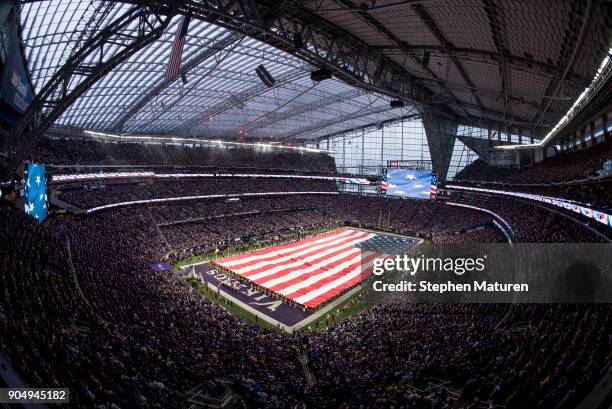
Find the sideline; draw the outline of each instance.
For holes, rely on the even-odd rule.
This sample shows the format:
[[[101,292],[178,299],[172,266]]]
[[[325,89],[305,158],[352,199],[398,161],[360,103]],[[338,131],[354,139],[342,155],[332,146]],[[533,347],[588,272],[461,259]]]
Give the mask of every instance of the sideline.
[[[352,288],[352,289],[321,309],[313,313],[301,321],[291,326],[286,325],[263,313],[257,310],[240,300],[236,298],[229,293],[211,283],[204,280],[197,274],[190,272],[187,278],[192,278],[197,280],[201,283],[206,285],[209,289],[215,292],[227,300],[231,301],[234,305],[256,316],[266,322],[283,330],[289,334],[292,334],[319,318],[344,302],[351,298],[363,288],[360,284]],[[197,264],[203,264],[208,262],[199,262],[184,268],[187,269]]]

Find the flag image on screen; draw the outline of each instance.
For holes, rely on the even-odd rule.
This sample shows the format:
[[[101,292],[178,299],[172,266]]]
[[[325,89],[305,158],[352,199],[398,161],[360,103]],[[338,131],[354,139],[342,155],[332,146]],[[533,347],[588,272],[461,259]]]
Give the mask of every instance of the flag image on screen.
[[[350,228],[343,228],[284,245],[214,260],[214,263],[279,295],[311,308],[315,308],[368,278],[372,274],[374,259],[379,258],[386,258],[396,254],[402,254],[417,243],[415,239],[369,232]]]
[[[391,196],[409,197],[418,198],[429,199],[431,194],[432,178],[432,172],[428,171],[412,170],[406,169],[388,168],[386,178],[387,186],[386,195]]]
[[[24,191],[25,197],[25,213],[37,219],[40,223],[46,218],[47,210],[47,191],[45,171],[45,166],[43,165],[32,163],[28,163],[27,168],[27,176],[25,182],[25,187]]]

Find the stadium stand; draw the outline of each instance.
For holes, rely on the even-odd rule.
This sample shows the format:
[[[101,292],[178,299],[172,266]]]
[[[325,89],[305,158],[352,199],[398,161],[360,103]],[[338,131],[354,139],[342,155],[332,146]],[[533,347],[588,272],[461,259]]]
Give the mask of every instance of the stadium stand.
[[[23,0],[0,3],[0,385],[68,389],[70,402],[46,402],[34,408],[155,409],[606,409],[612,401],[612,300],[609,258],[612,235],[612,47],[612,2],[604,0],[275,1],[271,0],[159,1]],[[502,268],[457,271],[455,261],[495,261],[495,254],[515,269],[511,278],[541,285],[521,299],[518,290],[505,299],[491,289],[480,299],[466,293],[453,298],[439,292],[374,294],[374,280],[432,280],[438,272],[448,284],[507,279]],[[462,250],[443,271],[387,269],[380,278],[368,264],[404,256],[425,262],[449,249]],[[545,264],[543,274],[532,274],[526,259],[536,256]],[[27,407],[31,402],[6,402],[0,389],[0,407]],[[581,302],[558,302],[559,287]],[[557,259],[544,252],[551,247],[561,248]],[[498,249],[500,253],[479,254],[481,249]]]
[[[319,155],[301,151],[297,152],[262,148],[255,151],[249,148],[219,146],[191,147],[182,145],[162,144],[152,144],[100,142],[93,140],[76,140],[60,138],[45,138],[28,157],[32,161],[54,165],[90,165],[94,166],[105,165],[161,165],[217,169],[240,169],[278,171],[291,171],[295,173],[336,173],[335,164],[332,157],[325,155]]]
[[[23,375],[35,385],[71,385],[73,402],[82,406],[103,405],[154,407],[182,407],[185,391],[194,385],[204,383],[212,393],[222,387],[214,379],[230,378],[248,407],[286,407],[303,401],[321,407],[345,404],[390,406],[398,400],[410,405],[468,407],[474,400],[505,402],[508,408],[578,401],[596,380],[611,342],[604,328],[610,325],[610,307],[582,306],[567,307],[515,306],[510,317],[505,316],[507,307],[450,305],[426,306],[380,306],[331,327],[328,333],[291,338],[247,324],[205,299],[167,273],[151,271],[148,262],[164,253],[164,246],[145,208],[132,208],[75,219],[69,217],[56,220],[45,226],[37,226],[3,205],[3,252],[8,264],[1,277],[6,284],[2,306],[3,325],[11,336],[2,342],[2,350],[15,364],[29,368]],[[375,198],[350,198],[335,201],[311,216],[282,219],[263,214],[241,219],[236,223],[225,217],[222,225],[202,221],[196,225],[210,232],[223,231],[225,237],[239,237],[261,232],[328,221],[333,211],[338,219],[351,206],[354,219],[373,224],[366,216]],[[517,227],[523,237],[533,240],[563,240],[557,229],[536,216]],[[463,220],[467,227],[481,216],[465,217],[472,212],[436,205],[426,210],[407,201],[402,211],[438,215],[447,220]],[[298,349],[306,348],[317,383],[308,387],[298,360]],[[435,379],[450,379],[460,397],[422,386]],[[173,206],[152,210],[155,218],[173,219],[186,210]],[[185,230],[198,239],[199,246],[221,237],[202,234],[191,226]],[[172,243],[185,241],[171,228],[163,233]],[[531,351],[547,351],[534,360]],[[438,231],[441,227],[430,222],[426,228]],[[25,315],[31,317],[26,326],[18,317]],[[248,203],[250,209],[263,207],[262,203]],[[404,328],[390,337],[389,328]],[[579,380],[563,390],[569,378]],[[58,372],[51,369],[60,363],[65,370]],[[364,356],[363,341],[371,345]],[[435,317],[435,327],[424,324]],[[504,329],[495,328],[503,317]],[[405,223],[393,224],[398,229],[406,228]],[[464,240],[474,240],[474,235],[467,233]]]
[[[523,185],[521,184],[570,182],[583,179],[595,175],[595,171],[600,170],[605,161],[612,159],[612,140],[600,143],[589,149],[569,152],[563,152],[523,170],[509,169],[504,169],[488,166],[483,160],[478,160],[469,165],[455,176],[456,181],[475,181],[505,183]]]

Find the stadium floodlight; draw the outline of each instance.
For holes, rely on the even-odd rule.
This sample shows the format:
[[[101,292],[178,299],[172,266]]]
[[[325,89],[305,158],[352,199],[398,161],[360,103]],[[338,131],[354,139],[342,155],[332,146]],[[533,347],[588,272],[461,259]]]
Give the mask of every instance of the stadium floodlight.
[[[272,75],[267,71],[263,64],[260,64],[255,70],[256,73],[262,82],[268,87],[273,87],[276,81]]]
[[[607,55],[602,62],[591,83],[578,97],[567,112],[547,134],[542,140],[537,143],[532,144],[512,145],[498,145],[493,149],[502,150],[532,149],[545,147],[548,142],[578,113],[579,109],[583,106],[586,99],[592,97],[603,85],[607,83],[607,79],[612,75],[612,48],[610,48]]]
[[[333,151],[306,147],[292,146],[279,144],[256,142],[252,143],[246,142],[240,142],[216,140],[197,138],[189,138],[168,136],[146,135],[115,134],[88,130],[83,130],[85,134],[94,139],[108,139],[133,142],[154,142],[191,145],[192,144],[201,144],[208,145],[212,144],[230,146],[236,146],[258,148],[269,148],[283,150],[289,150],[305,152],[333,154]]]
[[[315,70],[311,72],[311,80],[312,80],[317,82],[333,78],[332,77],[332,71],[326,68],[320,68],[322,69]]]

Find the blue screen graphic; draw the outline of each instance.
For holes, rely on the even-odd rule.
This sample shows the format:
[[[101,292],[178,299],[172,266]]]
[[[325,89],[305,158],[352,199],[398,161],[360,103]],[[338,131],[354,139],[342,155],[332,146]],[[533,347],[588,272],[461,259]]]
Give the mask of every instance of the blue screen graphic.
[[[415,198],[430,199],[432,172],[430,171],[421,171],[404,169],[390,168],[387,171],[387,195],[391,196],[410,197]]]
[[[37,219],[41,223],[46,218],[47,212],[47,190],[45,174],[45,166],[33,163],[28,163],[26,184],[25,189],[25,213]]]

